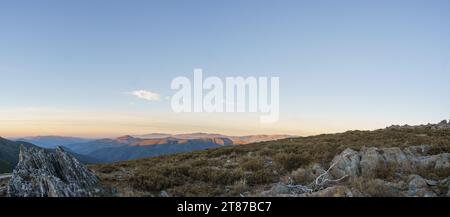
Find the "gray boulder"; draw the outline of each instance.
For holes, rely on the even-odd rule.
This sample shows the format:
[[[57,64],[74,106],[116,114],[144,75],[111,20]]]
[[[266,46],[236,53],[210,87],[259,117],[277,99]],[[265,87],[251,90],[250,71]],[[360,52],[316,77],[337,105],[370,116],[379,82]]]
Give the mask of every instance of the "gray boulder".
[[[427,180],[418,175],[412,175],[409,177],[409,181],[408,186],[409,187],[408,192],[408,196],[412,196],[429,197],[433,197],[437,196],[429,187],[429,183],[432,183],[432,181]]]
[[[364,148],[358,152],[351,149],[347,149],[333,159],[332,164],[336,163],[335,167],[330,171],[332,175],[337,178],[346,175],[353,177],[357,177],[361,176],[366,177],[373,177],[377,168],[392,167],[400,171],[406,171],[413,172],[419,168],[429,168],[437,170],[448,169],[450,166],[450,153],[443,153],[435,155],[424,155],[430,147],[422,145],[423,146],[413,146],[402,149],[394,147],[395,148],[378,148],[374,147]]]
[[[340,154],[334,157],[334,158],[331,163],[331,165],[335,165],[330,171],[331,174],[335,177],[342,177],[346,175],[348,175],[352,177],[356,177],[360,175],[361,174],[360,167],[360,160],[361,158],[358,152],[353,150],[349,148],[347,148]]]
[[[99,178],[72,156],[65,152],[62,148],[58,147],[55,152],[50,152],[43,149],[35,148],[27,148],[20,146],[19,162],[13,172],[12,178],[9,183],[7,192],[9,197],[79,197],[102,196],[105,192],[99,184]]]
[[[361,166],[362,176],[369,177],[373,176],[374,171],[381,166],[396,166],[400,168],[407,169],[411,168],[411,162],[408,156],[399,148],[393,147],[395,148],[385,148],[381,149],[373,147],[365,148],[360,152],[361,156],[361,160],[360,165]]]

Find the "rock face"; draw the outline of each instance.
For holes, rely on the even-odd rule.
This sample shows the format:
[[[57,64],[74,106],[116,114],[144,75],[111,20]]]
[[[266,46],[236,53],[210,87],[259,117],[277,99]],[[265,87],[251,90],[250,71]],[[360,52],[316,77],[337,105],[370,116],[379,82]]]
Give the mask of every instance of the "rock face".
[[[433,172],[450,170],[450,153],[442,153],[434,155],[426,155],[431,147],[424,145],[419,146],[411,146],[403,149],[397,148],[375,148],[377,147],[364,148],[357,152],[351,149],[347,149],[333,159],[332,164],[336,163],[335,167],[330,170],[331,174],[335,177],[341,177],[346,174],[351,179],[357,179],[362,178],[366,180],[372,180],[370,184],[380,192],[384,192],[383,195],[400,196],[408,196],[431,197],[437,196],[440,191],[438,186],[449,186],[450,177],[443,180],[429,180],[415,174],[417,172],[421,170],[427,170],[431,173]],[[392,173],[396,176],[397,182],[390,182],[375,178],[380,175],[386,175]]]
[[[336,166],[330,172],[336,177],[342,177],[343,175],[347,175],[351,177],[370,177],[374,176],[377,169],[381,168],[385,168],[390,166],[394,166],[402,170],[407,170],[411,172],[418,168],[429,168],[435,170],[450,169],[450,153],[443,153],[435,155],[425,155],[429,147],[427,146],[413,146],[403,149],[398,148],[375,148],[377,147],[364,148],[358,152],[351,149],[347,149],[333,159],[332,163],[337,162]]]
[[[433,181],[427,180],[418,175],[412,175],[409,177],[408,190],[408,196],[412,196],[429,197],[433,197],[438,196],[432,191],[431,191],[429,187],[433,185]]]
[[[33,148],[27,148],[20,146],[19,162],[13,172],[12,178],[9,183],[7,193],[9,197],[77,197],[100,196],[104,195],[104,190],[100,187],[98,177],[92,172],[86,168],[72,156],[65,152],[62,148],[58,147],[55,152],[49,152],[43,149]]]
[[[347,148],[339,155],[338,155],[333,159],[331,164],[335,164],[336,162],[336,166],[331,170],[331,174],[336,177],[341,177],[346,175],[353,176],[358,176],[361,174],[360,165],[361,158],[358,152],[353,150],[349,148]]]

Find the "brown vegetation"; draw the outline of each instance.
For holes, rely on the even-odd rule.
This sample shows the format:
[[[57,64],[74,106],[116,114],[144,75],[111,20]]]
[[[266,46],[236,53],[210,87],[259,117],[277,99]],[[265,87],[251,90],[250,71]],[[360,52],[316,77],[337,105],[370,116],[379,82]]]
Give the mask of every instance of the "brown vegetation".
[[[397,147],[402,148],[407,146],[424,144],[433,146],[429,154],[435,153],[450,152],[450,130],[414,129],[383,129],[372,131],[350,131],[344,133],[285,139],[281,140],[207,150],[110,164],[91,166],[101,177],[105,185],[113,187],[123,196],[158,196],[160,191],[164,190],[173,196],[238,196],[243,193],[250,195],[267,188],[273,183],[283,180],[292,174],[295,182],[305,183],[311,181],[312,175],[302,173],[300,168],[305,168],[313,163],[318,163],[325,167],[327,167],[332,158],[348,147],[358,151],[363,147]],[[395,179],[396,165],[388,165],[378,169],[376,173],[379,178],[390,180]],[[420,175],[427,177],[441,177],[450,175],[448,171],[435,171],[424,168]],[[370,182],[362,182],[360,188],[383,192]]]

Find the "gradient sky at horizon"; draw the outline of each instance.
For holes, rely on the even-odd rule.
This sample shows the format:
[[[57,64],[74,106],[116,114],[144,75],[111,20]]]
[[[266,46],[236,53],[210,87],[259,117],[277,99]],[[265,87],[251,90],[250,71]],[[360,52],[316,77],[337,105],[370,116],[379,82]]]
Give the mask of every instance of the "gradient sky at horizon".
[[[0,7],[0,136],[61,135],[100,137],[159,132],[179,133],[199,131],[239,135],[264,133],[271,134],[281,133],[302,135],[358,129],[372,129],[394,124],[416,124],[434,122],[450,118],[450,0],[341,1],[260,1],[256,0],[238,1],[179,0],[131,1],[108,0],[88,1],[24,0],[2,1]],[[280,120],[274,124],[260,124],[256,114],[174,114],[166,97],[174,93],[170,88],[170,82],[176,76],[193,77],[193,68],[202,68],[205,76],[280,76]],[[136,90],[148,90],[162,95],[159,101],[147,101],[134,97],[129,93]]]

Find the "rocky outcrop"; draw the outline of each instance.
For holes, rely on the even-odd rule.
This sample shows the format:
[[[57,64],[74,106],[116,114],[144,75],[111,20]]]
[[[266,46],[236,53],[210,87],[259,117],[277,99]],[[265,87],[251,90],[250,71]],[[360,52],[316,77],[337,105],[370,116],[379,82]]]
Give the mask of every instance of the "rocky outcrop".
[[[408,185],[408,196],[430,197],[434,197],[437,196],[436,193],[431,190],[431,187],[437,185],[437,181],[427,180],[418,175],[410,175]]]
[[[19,162],[13,172],[12,177],[9,183],[7,192],[9,197],[75,197],[102,196],[106,192],[100,187],[98,177],[92,172],[81,164],[77,159],[65,152],[62,148],[58,147],[55,152],[50,152],[43,149],[35,148],[27,148],[20,146]]]
[[[416,174],[423,174],[428,177],[445,177],[450,170],[450,153],[443,153],[432,155],[426,155],[433,152],[432,147],[425,145],[411,146],[402,149],[395,147],[387,148],[365,147],[358,151],[347,148],[338,155],[334,157],[328,170],[323,169],[318,163],[305,168],[299,168],[291,173],[288,179],[288,184],[280,182],[273,185],[269,190],[263,192],[258,196],[293,197],[347,197],[370,196],[413,196],[423,197],[450,196],[450,176],[440,180],[434,180],[428,179]]]
[[[333,159],[332,163],[338,163],[330,171],[334,177],[341,177],[345,175],[349,176],[350,180],[368,180],[373,189],[378,193],[383,192],[384,196],[388,195],[393,196],[409,196],[432,197],[446,194],[441,190],[443,187],[448,189],[450,177],[442,180],[428,180],[416,174],[418,172],[429,172],[430,174],[441,171],[448,171],[450,168],[450,153],[442,153],[434,155],[426,155],[431,147],[424,145],[420,146],[413,146],[402,149],[394,147],[392,148],[375,148],[377,147],[364,148],[357,152],[351,149],[347,149]],[[390,176],[397,181],[394,182],[386,181],[376,177],[380,176]]]
[[[347,148],[339,155],[335,156],[331,163],[332,164],[336,164],[336,166],[332,168],[331,173],[334,177],[342,177],[346,175],[353,176],[358,176],[361,174],[360,165],[361,157],[359,153],[349,148]]]
[[[401,125],[403,126],[397,125],[393,125],[389,127],[386,128],[389,129],[422,129],[441,130],[446,130],[450,129],[450,119],[449,121],[445,120],[442,120],[442,121],[436,124],[431,124],[413,125],[415,126],[407,125]]]
[[[402,150],[402,149],[394,147],[395,148],[375,148],[377,147],[364,148],[358,152],[351,149],[347,149],[333,159],[332,164],[337,162],[336,166],[331,170],[331,174],[336,177],[342,177],[344,174],[354,178],[360,176],[367,177],[371,177],[375,176],[376,170],[380,168],[385,168],[394,167],[400,171],[407,171],[412,172],[419,168],[427,168],[435,170],[450,169],[450,153],[443,153],[435,155],[425,155],[429,147],[427,146],[412,146]]]

